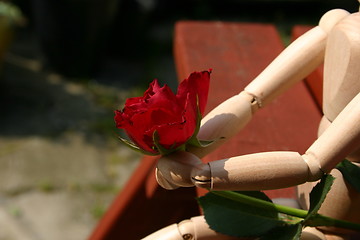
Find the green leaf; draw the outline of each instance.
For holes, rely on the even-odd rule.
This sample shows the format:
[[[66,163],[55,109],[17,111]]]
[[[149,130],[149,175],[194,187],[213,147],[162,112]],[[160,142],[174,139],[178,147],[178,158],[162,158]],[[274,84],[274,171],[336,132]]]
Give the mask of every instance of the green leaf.
[[[186,144],[187,146],[190,145],[196,147],[202,148],[210,146],[212,144],[216,141],[218,140],[200,140],[193,136],[194,137],[192,137],[188,140]]]
[[[196,96],[197,102],[197,111],[196,126],[195,130],[193,134],[190,139],[186,142],[186,146],[192,146],[200,148],[204,148],[209,146],[215,142],[216,141],[223,138],[220,138],[212,140],[199,140],[197,137],[198,134],[201,126],[201,123],[202,117],[200,109],[199,104],[198,96]]]
[[[196,128],[193,135],[196,139],[196,137],[199,131],[200,130],[202,117],[199,104],[199,100],[198,95],[196,95],[196,99],[197,111]]]
[[[233,191],[238,194],[244,195],[255,198],[262,200],[267,201],[272,203],[272,200],[264,193],[260,191]]]
[[[161,154],[159,155],[167,155],[165,154],[169,151],[167,149],[162,146],[159,142],[160,137],[159,136],[158,132],[155,130],[153,134],[153,141],[157,151]]]
[[[290,225],[294,225],[300,223],[302,223],[304,219],[304,218],[297,217],[290,215],[282,213],[280,213],[279,216],[279,218],[285,222]]]
[[[189,145],[191,145],[197,147],[202,147],[201,143],[200,142],[197,138],[197,136],[201,126],[201,121],[202,117],[199,105],[199,103],[198,94],[196,97],[196,114],[197,112],[196,121],[196,125],[195,130],[193,134],[189,140],[188,140],[186,144]]]
[[[305,225],[309,226],[313,226],[311,224],[311,218],[315,217],[322,204],[325,199],[327,194],[330,190],[332,185],[335,178],[329,174],[325,174],[321,179],[319,183],[314,187],[310,193],[310,207],[307,215],[305,219],[304,218],[305,224]]]
[[[256,237],[264,234],[278,226],[286,224],[278,218],[278,212],[275,208],[273,209],[269,208],[265,209],[262,207],[251,204],[242,203],[233,199],[231,199],[209,192],[207,195],[198,199],[199,202],[204,211],[205,218],[211,229],[224,234],[237,237]],[[270,201],[265,194],[258,192],[237,192],[235,196],[237,195],[241,198],[243,196],[258,197],[263,200]]]
[[[134,143],[126,139],[119,137],[117,137],[121,140],[120,141],[133,150],[141,153],[144,154],[148,155],[153,156],[159,155],[159,153],[154,153],[146,151],[140,148]]]
[[[260,240],[296,240],[300,239],[301,234],[302,230],[302,226],[299,222],[299,224],[290,225],[286,225],[278,227],[275,228],[268,233],[261,237]]]
[[[212,140],[199,140],[197,137],[198,132],[199,132],[201,120],[201,116],[199,108],[198,107],[198,111],[197,124],[196,129],[194,133],[190,139],[186,142],[186,145],[190,145],[196,147],[202,148],[207,147],[214,143],[216,141],[221,139],[223,138],[220,138]]]
[[[170,154],[176,151],[185,151],[185,144],[178,146],[180,147],[175,148],[173,147],[177,144],[175,143],[172,145],[174,146],[169,148],[171,149],[164,148],[159,142],[160,137],[159,136],[158,132],[155,130],[153,134],[153,141],[157,151],[159,152],[159,154],[163,156],[166,155]]]
[[[344,178],[351,186],[355,188],[357,192],[360,192],[360,167],[345,159],[335,167],[342,173],[342,174]]]

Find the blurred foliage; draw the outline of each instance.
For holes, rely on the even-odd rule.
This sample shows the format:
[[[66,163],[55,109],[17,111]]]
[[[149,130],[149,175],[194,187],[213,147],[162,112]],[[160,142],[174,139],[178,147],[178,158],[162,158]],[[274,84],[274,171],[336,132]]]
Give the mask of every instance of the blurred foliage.
[[[105,205],[100,203],[98,203],[93,206],[91,210],[91,214],[93,217],[94,218],[98,220],[101,219],[101,218],[105,213],[107,209]]]
[[[21,11],[17,6],[11,3],[7,2],[0,1],[0,17],[1,17],[6,20],[9,25],[20,25],[24,24],[25,20]]]

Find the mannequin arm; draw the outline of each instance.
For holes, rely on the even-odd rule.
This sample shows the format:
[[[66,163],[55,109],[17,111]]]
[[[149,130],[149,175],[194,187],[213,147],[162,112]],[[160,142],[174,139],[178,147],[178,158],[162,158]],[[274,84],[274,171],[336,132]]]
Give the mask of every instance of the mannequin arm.
[[[245,90],[255,96],[264,106],[290,87],[295,83],[302,80],[314,70],[324,59],[324,54],[326,42],[328,34],[331,30],[340,20],[349,15],[347,11],[339,9],[335,9],[330,11],[323,15],[317,27],[315,27],[297,39],[291,44],[257,77],[245,88]]]
[[[211,162],[207,164],[201,164],[194,168],[192,172],[192,179],[195,185],[199,187],[208,188],[214,190],[232,190],[249,191],[275,189],[283,188],[297,185],[306,182],[308,179],[309,172],[308,167],[301,155],[295,152],[265,152],[234,157],[230,158]]]
[[[237,240],[245,239],[249,240],[253,238],[237,238],[221,234],[214,231],[210,229],[203,216],[198,216],[192,218],[188,220],[185,220],[177,224],[170,225],[155,232],[142,239],[143,240]],[[314,228],[305,228],[302,233],[301,240],[313,240],[315,239],[320,240],[324,240],[326,239],[323,234]]]
[[[360,147],[360,129],[358,124],[360,120],[360,92],[346,107],[338,116],[334,121],[314,143],[310,147],[303,156],[294,152],[270,152],[245,155],[198,165],[192,170],[191,177],[196,186],[218,190],[262,190],[283,188],[301,184],[305,182],[318,180],[324,173],[328,173],[342,160]]]
[[[336,9],[325,14],[320,21],[318,26],[312,29],[297,39],[292,43],[262,72],[238,95],[231,98],[221,104],[207,115],[202,121],[201,128],[198,135],[198,139],[211,140],[217,140],[216,143],[207,148],[197,149],[191,149],[190,151],[201,158],[233,136],[247,124],[254,113],[260,108],[265,106],[282,93],[296,83],[300,81],[314,70],[323,61],[326,42],[328,33],[338,21],[350,14],[344,10]]]
[[[198,134],[198,139],[209,140],[215,140],[215,143],[205,148],[194,148],[188,150],[200,158],[208,154],[236,134],[250,121],[252,116],[259,108],[264,106],[295,83],[301,80],[318,66],[323,61],[327,33],[337,22],[348,14],[345,10],[333,10],[324,15],[318,26],[314,28],[296,40],[271,63],[254,81],[247,86],[243,92],[230,98],[211,111],[202,121],[200,130]],[[156,170],[157,179],[160,185],[167,189],[172,189],[184,185],[166,177],[166,169],[177,169],[176,163],[171,163],[171,168],[166,166],[165,162],[161,167]],[[179,173],[180,179],[185,179],[190,173],[191,169],[190,167],[182,173]],[[185,181],[185,185],[190,187],[189,180]],[[194,163],[189,166],[197,165]],[[172,162],[171,159],[168,163]]]
[[[240,238],[236,238],[220,234],[210,229],[203,216],[197,216],[199,217],[194,217],[188,220],[184,220],[178,224],[174,224],[164,228],[142,239],[143,240],[185,240],[189,239],[196,240],[235,240]]]
[[[358,93],[346,107],[339,114],[336,118],[322,134],[312,145],[306,152],[304,156],[308,162],[318,162],[318,167],[324,172],[328,173],[341,161],[355,151],[357,151],[357,155],[359,155],[360,143],[360,129],[359,125],[360,119],[360,93]],[[353,156],[355,159],[348,159],[359,162],[360,160],[360,156]]]

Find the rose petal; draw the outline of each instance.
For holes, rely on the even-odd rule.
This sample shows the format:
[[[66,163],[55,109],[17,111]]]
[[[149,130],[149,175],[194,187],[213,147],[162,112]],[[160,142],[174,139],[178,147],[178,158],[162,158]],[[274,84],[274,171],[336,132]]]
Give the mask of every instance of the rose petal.
[[[153,142],[153,137],[154,131],[158,129],[160,125],[165,125],[170,123],[174,123],[181,122],[182,116],[180,112],[176,114],[166,108],[152,108],[145,112],[133,115],[129,121],[132,124],[128,124],[125,129],[129,137],[133,140],[135,144],[147,151],[153,152],[154,143]]]
[[[152,95],[151,98],[145,99],[146,104],[147,102],[148,107],[154,108],[158,107],[167,108],[173,109],[173,111],[178,111],[180,106],[177,99],[175,95],[170,88],[166,85],[164,85],[164,86],[158,89],[157,92]]]
[[[196,127],[196,119],[197,115],[196,111],[196,107],[193,106],[190,100],[190,95],[189,93],[186,102],[185,109],[181,115],[181,120],[177,122],[169,122],[161,125],[155,126],[149,130],[149,134],[154,132],[156,130],[159,136],[159,142],[163,147],[168,149],[171,148],[175,148],[183,144],[192,137],[195,131]]]
[[[202,115],[204,114],[205,109],[207,101],[210,81],[210,77],[211,69],[208,71],[198,72],[194,72],[186,79],[181,82],[178,88],[178,91],[176,96],[181,100],[179,101],[184,101],[184,99],[187,93],[191,94],[192,101],[196,101],[196,96],[197,96],[199,103],[199,108]]]
[[[132,121],[130,122],[133,124],[128,124],[125,129],[126,132],[129,137],[136,145],[145,150],[150,152],[154,152],[153,148],[152,148],[154,145],[152,140],[152,136],[148,136],[144,134],[150,127],[151,129],[151,124],[144,120],[144,119],[148,119],[150,118],[146,115],[152,114],[149,112],[143,112],[145,113],[137,114],[132,117]],[[140,120],[143,119],[143,121]]]
[[[159,137],[159,143],[163,147],[169,149],[175,148],[185,143],[192,137],[196,129],[198,113],[197,107],[203,114],[205,107],[208,93],[210,75],[210,71],[194,72],[180,84],[176,96],[166,84],[162,88],[156,79],[150,84],[142,97],[128,98],[122,111],[116,110],[114,118],[117,128],[124,128],[130,139],[139,147],[148,152],[157,153],[154,149],[153,135],[156,130]]]
[[[116,124],[117,129],[118,128],[121,128],[127,125],[127,121],[124,121],[123,114],[121,111],[117,110],[115,110],[114,113],[115,113],[114,120]]]

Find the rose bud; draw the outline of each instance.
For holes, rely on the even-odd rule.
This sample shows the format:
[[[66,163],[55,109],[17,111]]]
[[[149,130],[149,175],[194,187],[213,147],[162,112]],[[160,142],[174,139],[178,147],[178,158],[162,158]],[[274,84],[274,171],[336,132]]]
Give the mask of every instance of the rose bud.
[[[185,144],[191,139],[195,138],[199,128],[201,117],[204,112],[207,100],[209,87],[210,75],[211,70],[191,73],[189,77],[181,82],[178,87],[176,96],[167,85],[161,87],[156,78],[150,85],[142,97],[137,97],[126,99],[125,107],[121,110],[116,110],[114,119],[117,128],[124,129],[131,141],[120,139],[131,147],[146,154],[155,155],[159,154],[163,155],[178,150],[186,150]]]

